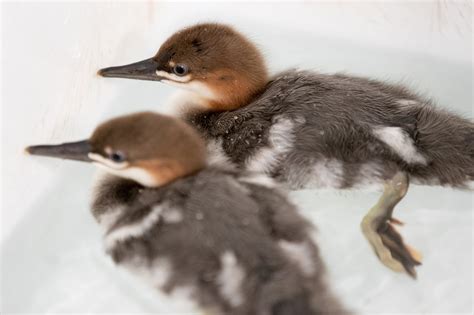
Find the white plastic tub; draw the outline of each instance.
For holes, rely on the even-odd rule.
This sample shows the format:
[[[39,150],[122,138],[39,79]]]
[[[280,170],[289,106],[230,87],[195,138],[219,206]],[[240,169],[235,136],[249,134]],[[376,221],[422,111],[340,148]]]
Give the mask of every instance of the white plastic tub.
[[[300,4],[164,4],[142,2],[116,4],[104,3],[2,4],[2,159],[1,308],[2,313],[89,312],[125,313],[140,312],[171,314],[190,309],[185,305],[173,304],[127,274],[116,269],[102,251],[100,231],[89,213],[90,194],[95,170],[89,165],[28,157],[21,152],[27,144],[78,140],[88,136],[98,122],[115,115],[158,107],[174,89],[155,82],[99,79],[94,72],[101,67],[126,63],[150,57],[169,34],[180,27],[198,21],[216,20],[231,23],[252,36],[266,53],[273,71],[296,66],[328,72],[341,71],[395,81],[402,81],[437,100],[440,105],[472,118],[472,64],[470,43],[472,32],[462,13],[457,18],[457,6],[442,9],[443,21],[431,20],[436,9],[435,3],[411,4],[304,3]],[[377,200],[379,192],[346,192],[304,191],[291,194],[304,212],[318,227],[317,239],[329,271],[330,282],[346,304],[360,314],[377,313],[472,313],[473,193],[445,189],[412,186],[405,200],[397,208],[395,216],[407,223],[402,232],[408,242],[424,254],[424,265],[418,269],[419,276],[416,282],[406,276],[392,273],[378,262],[359,230],[359,223],[363,215]]]

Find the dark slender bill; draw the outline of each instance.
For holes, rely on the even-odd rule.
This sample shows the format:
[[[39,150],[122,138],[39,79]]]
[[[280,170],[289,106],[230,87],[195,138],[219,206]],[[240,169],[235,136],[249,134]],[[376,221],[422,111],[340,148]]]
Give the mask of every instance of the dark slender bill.
[[[91,147],[88,140],[73,142],[56,145],[42,145],[30,146],[25,149],[29,154],[57,158],[73,160],[89,162],[93,161],[87,156],[91,151]]]
[[[99,70],[98,74],[104,77],[108,77],[123,78],[145,80],[160,81],[162,78],[155,73],[158,67],[158,63],[152,58],[151,58],[127,65],[106,68]]]

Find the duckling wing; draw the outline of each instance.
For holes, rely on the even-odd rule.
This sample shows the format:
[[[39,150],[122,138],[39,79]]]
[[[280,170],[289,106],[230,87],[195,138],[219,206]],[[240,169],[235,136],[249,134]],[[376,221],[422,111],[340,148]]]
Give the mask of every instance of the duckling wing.
[[[237,155],[244,151],[248,154],[247,159],[239,159],[247,168],[266,172],[293,188],[322,188],[326,187],[349,188],[362,184],[377,184],[391,177],[399,170],[409,173],[414,182],[425,184],[438,184],[464,188],[474,179],[474,123],[470,120],[435,107],[434,102],[412,92],[405,87],[369,79],[339,74],[329,75],[306,71],[288,71],[275,77],[263,93],[251,103],[234,113],[252,114],[252,121],[271,122],[264,134],[260,147],[250,144],[245,150],[241,148],[224,147],[230,156]],[[231,136],[237,139],[240,131]],[[245,130],[245,121],[240,127]]]

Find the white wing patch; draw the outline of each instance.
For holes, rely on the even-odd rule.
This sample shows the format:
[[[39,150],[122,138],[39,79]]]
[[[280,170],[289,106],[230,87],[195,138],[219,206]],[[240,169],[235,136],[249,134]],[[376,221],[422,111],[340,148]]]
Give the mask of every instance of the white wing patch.
[[[467,185],[468,189],[470,190],[474,190],[474,181],[469,181]]]
[[[413,106],[419,104],[419,102],[414,100],[405,99],[401,99],[397,101],[398,104],[402,106],[407,107]]]
[[[311,171],[311,177],[305,186],[305,188],[340,188],[343,180],[344,172],[342,163],[338,160],[332,159],[323,159],[316,162]]]
[[[242,284],[245,277],[245,273],[242,267],[238,263],[234,253],[227,251],[222,254],[221,258],[221,262],[222,268],[217,278],[217,282],[220,288],[222,296],[229,301],[230,304],[235,307],[240,305],[243,303]]]
[[[171,277],[173,271],[171,262],[164,258],[160,258],[154,260],[151,266],[150,273],[150,277],[149,281],[151,281],[153,287],[160,289],[165,286],[168,281]]]
[[[164,257],[154,259],[153,261],[149,262],[146,257],[138,257],[136,256],[119,264],[122,266],[151,287],[161,290],[166,286],[173,275],[174,271],[173,266],[168,258]],[[183,285],[181,286],[174,287],[172,291],[163,296],[174,304],[179,305],[180,309],[193,311],[200,309],[196,301],[194,293],[196,289],[194,285]]]
[[[113,224],[115,224],[119,218],[123,213],[124,209],[121,207],[117,207],[113,209],[111,208],[106,210],[108,211],[102,213],[98,215],[97,219],[100,225],[106,230],[113,226]]]
[[[133,274],[138,277],[143,281],[147,283],[153,287],[158,289],[162,289],[166,284],[171,277],[173,271],[172,266],[169,260],[165,258],[159,258],[155,259],[149,264],[147,257],[136,256],[127,259],[120,263],[120,265],[127,269]]]
[[[209,165],[228,166],[232,166],[232,163],[229,158],[224,151],[223,147],[222,146],[222,139],[210,139],[207,143],[208,163]]]
[[[316,270],[313,259],[311,255],[311,249],[306,242],[296,243],[283,240],[279,241],[279,245],[289,260],[297,264],[303,273],[307,275],[313,275]]]
[[[105,244],[107,249],[111,249],[120,241],[122,241],[132,237],[140,237],[146,233],[162,219],[164,223],[171,224],[175,224],[183,221],[184,217],[183,213],[179,210],[162,204],[154,206],[146,216],[137,222],[134,222],[114,229],[105,235]],[[109,224],[109,221],[114,223],[110,223],[109,228],[115,223],[119,215],[123,213],[124,208],[118,208],[118,209],[106,216],[100,216],[99,219],[101,224]]]
[[[269,146],[261,149],[252,157],[246,162],[246,168],[251,171],[268,173],[281,161],[282,157],[292,149],[294,141],[294,136],[293,132],[294,124],[290,119],[280,118],[275,120],[274,125],[270,128],[268,140],[269,142]]]
[[[110,249],[114,247],[118,241],[122,241],[128,239],[132,237],[139,237],[143,235],[147,232],[160,220],[160,216],[164,210],[163,206],[154,206],[150,212],[141,220],[138,222],[127,225],[117,228],[113,230],[105,236],[105,242],[106,248]]]
[[[247,176],[241,177],[238,179],[243,182],[257,185],[269,188],[275,188],[277,185],[273,179],[266,175],[262,173],[254,173]]]
[[[426,165],[427,163],[426,159],[418,151],[414,144],[413,140],[404,130],[399,127],[381,127],[373,130],[374,135],[386,144],[406,162],[412,164],[421,164]]]
[[[179,210],[175,209],[166,209],[162,214],[163,220],[167,223],[178,223],[182,221],[183,219],[183,215]]]

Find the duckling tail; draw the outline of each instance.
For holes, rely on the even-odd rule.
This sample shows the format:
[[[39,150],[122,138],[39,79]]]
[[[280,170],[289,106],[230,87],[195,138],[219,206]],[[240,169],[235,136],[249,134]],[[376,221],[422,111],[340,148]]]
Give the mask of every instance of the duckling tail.
[[[345,309],[333,293],[326,281],[321,270],[313,275],[302,278],[297,269],[293,266],[287,266],[273,274],[270,280],[264,283],[261,292],[256,314],[287,315],[297,315],[295,314],[308,315],[324,314],[331,315],[347,315],[352,313]]]
[[[437,184],[458,188],[469,189],[473,189],[472,183],[474,180],[474,123],[469,120],[445,111],[437,109],[431,106],[422,106],[419,111],[417,117],[417,125],[415,137],[416,146],[420,149],[427,158],[427,162],[426,166],[415,169],[412,173],[416,178],[428,181],[435,179]]]

